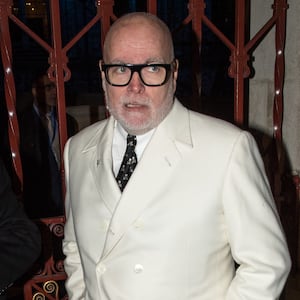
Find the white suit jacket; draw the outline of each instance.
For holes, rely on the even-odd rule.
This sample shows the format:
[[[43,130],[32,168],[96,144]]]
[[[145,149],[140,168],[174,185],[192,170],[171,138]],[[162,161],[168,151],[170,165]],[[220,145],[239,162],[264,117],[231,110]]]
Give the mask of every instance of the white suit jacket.
[[[112,143],[115,120],[111,117],[84,129],[68,141],[65,148],[66,202],[66,219],[63,249],[66,256],[65,269],[68,275],[66,286],[70,299],[103,300],[267,300],[278,299],[290,269],[290,260],[285,239],[266,177],[262,161],[256,145],[250,134],[222,121],[187,110],[176,100],[169,114],[157,128],[123,193],[119,190],[112,171]],[[235,262],[239,265],[237,272]]]

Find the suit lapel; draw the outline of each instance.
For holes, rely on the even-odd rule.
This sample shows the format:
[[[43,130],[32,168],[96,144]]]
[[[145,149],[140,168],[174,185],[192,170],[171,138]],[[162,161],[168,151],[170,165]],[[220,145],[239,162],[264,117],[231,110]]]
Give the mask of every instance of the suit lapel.
[[[94,178],[95,184],[102,199],[109,210],[113,214],[118,201],[121,195],[121,193],[117,185],[112,169],[112,154],[111,156],[112,139],[114,127],[114,122],[113,118],[110,118],[107,124],[100,137],[97,137],[97,144],[95,153],[90,163],[90,168],[92,172]]]
[[[175,101],[174,107],[168,116],[160,125],[155,132],[144,152],[141,160],[138,164],[123,193],[114,213],[111,223],[110,232],[113,233],[108,235],[104,249],[103,256],[108,254],[122,237],[128,228],[134,221],[138,219],[145,207],[152,201],[159,201],[156,196],[159,191],[168,188],[165,186],[166,178],[172,174],[175,166],[179,163],[187,152],[191,151],[192,147],[191,137],[189,127],[189,119],[187,110]]]

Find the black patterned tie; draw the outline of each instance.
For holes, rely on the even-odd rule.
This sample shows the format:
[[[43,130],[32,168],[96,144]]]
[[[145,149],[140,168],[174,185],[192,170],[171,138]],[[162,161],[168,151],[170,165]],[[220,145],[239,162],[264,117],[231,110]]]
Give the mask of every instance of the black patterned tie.
[[[135,148],[137,141],[135,136],[128,134],[127,139],[127,146],[121,165],[120,169],[116,178],[118,184],[121,191],[124,189],[127,183],[137,164],[137,157],[135,152]]]

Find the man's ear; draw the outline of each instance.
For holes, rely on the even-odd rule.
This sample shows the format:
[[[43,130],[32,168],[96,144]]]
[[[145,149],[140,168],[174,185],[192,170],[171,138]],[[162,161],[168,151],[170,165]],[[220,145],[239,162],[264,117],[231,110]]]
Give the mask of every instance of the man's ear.
[[[179,63],[178,59],[175,59],[174,65],[173,78],[173,83],[175,88],[176,88],[178,75]]]
[[[102,70],[101,63],[102,65],[102,60],[99,61],[99,66],[101,78],[102,87],[104,92],[106,92],[106,81],[104,72]]]
[[[174,68],[174,78],[176,81],[178,77],[179,63],[178,59],[175,59]]]

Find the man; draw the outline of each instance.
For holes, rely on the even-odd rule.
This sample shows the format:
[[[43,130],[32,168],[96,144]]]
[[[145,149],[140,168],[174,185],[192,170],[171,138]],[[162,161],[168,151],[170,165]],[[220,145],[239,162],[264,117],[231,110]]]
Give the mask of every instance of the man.
[[[171,36],[167,26],[154,16],[143,13],[132,13],[122,17],[113,24],[106,37],[103,50],[103,60],[100,64],[103,85],[110,114],[109,118],[82,131],[68,141],[65,148],[66,200],[66,222],[63,249],[66,256],[65,267],[68,277],[66,285],[70,299],[117,300],[224,300],[265,300],[278,299],[290,269],[290,259],[285,239],[266,178],[262,161],[255,143],[251,135],[225,122],[187,110],[174,97],[179,63],[175,60]],[[121,159],[125,151],[127,134],[136,135],[135,155],[126,151],[128,171],[120,177],[117,170],[126,168]],[[134,138],[127,147],[134,148]],[[137,166],[129,179],[137,159]]]
[[[60,163],[60,150],[57,114],[56,110],[57,96],[56,85],[50,80],[45,72],[41,72],[34,80],[32,86],[33,106],[26,109],[18,116],[20,132],[20,151],[21,155],[24,179],[24,206],[29,217],[34,218],[50,217],[64,214],[64,209],[61,186]],[[74,135],[77,131],[77,123],[71,116],[67,115],[67,124],[68,136]]]
[[[38,229],[28,218],[17,201],[16,196],[12,190],[11,187],[10,179],[1,159],[0,161],[0,267],[0,300],[5,299],[5,292],[13,283],[16,280],[23,275],[26,271],[33,263],[40,253],[41,239]]]

